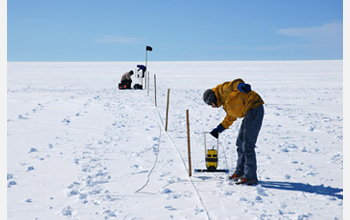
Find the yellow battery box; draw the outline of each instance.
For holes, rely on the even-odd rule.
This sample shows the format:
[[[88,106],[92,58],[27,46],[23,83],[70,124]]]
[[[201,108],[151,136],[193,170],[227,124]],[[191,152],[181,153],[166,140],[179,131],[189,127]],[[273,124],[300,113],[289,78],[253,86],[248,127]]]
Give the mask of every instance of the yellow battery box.
[[[216,170],[217,168],[218,161],[217,154],[217,150],[215,149],[209,149],[207,150],[206,161],[206,166],[208,170]]]

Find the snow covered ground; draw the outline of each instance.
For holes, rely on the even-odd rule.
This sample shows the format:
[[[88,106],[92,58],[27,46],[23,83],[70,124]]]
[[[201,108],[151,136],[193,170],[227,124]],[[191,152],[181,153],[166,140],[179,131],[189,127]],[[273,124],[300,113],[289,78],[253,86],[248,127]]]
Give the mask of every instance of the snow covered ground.
[[[7,215],[9,219],[173,219],[343,219],[343,61],[291,61],[287,62],[148,62],[151,75],[149,95],[146,90],[117,90],[120,76],[143,62],[69,63],[27,63],[9,62],[7,80]],[[202,102],[202,94],[206,89],[237,78],[243,78],[265,101],[265,117],[257,145],[258,175],[261,184],[254,186],[239,186],[232,184],[224,173],[193,173],[191,178],[188,173],[186,111],[189,110],[192,169],[205,168],[203,132],[209,131],[222,121],[225,115],[223,109],[213,109]],[[221,135],[219,149],[219,168],[227,168],[233,173],[236,162],[235,142],[241,121],[240,119]],[[167,93],[170,88],[169,120],[167,132],[165,126]],[[157,108],[155,102],[153,74],[157,79]],[[215,140],[208,137],[207,146],[215,145]],[[135,84],[139,79],[133,78]]]

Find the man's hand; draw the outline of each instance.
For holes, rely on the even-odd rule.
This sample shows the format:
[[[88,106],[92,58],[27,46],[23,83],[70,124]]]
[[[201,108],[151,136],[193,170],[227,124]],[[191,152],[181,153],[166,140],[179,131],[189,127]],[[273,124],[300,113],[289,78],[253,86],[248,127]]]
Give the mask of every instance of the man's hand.
[[[220,133],[224,131],[226,129],[222,126],[221,122],[217,127],[210,132],[211,135],[217,139]]]

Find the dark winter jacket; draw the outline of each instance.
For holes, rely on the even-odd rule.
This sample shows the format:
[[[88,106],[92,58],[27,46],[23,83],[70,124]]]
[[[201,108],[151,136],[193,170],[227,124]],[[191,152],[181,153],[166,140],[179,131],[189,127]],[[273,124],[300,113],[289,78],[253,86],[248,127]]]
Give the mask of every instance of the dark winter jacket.
[[[123,74],[121,78],[121,81],[128,80],[132,79],[131,78],[131,76],[130,72],[127,72]]]

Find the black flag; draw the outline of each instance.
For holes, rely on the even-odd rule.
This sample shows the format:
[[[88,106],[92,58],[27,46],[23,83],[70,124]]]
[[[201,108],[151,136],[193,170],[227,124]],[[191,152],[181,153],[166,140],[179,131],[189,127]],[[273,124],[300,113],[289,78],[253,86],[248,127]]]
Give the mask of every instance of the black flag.
[[[146,46],[146,50],[148,51],[152,51],[152,47],[150,46]]]

